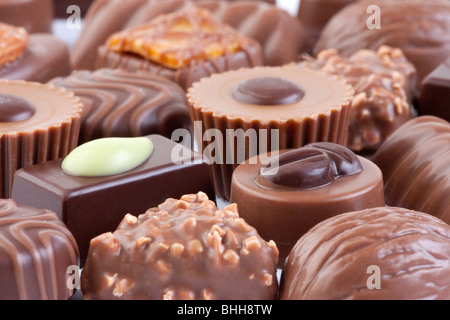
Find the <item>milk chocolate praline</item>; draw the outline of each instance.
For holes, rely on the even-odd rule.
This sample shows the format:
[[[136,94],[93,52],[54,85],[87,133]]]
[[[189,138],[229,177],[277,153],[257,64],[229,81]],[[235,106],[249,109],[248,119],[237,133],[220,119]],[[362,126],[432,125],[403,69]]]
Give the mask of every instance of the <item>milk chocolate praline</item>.
[[[92,239],[90,246],[88,259],[82,273],[81,286],[85,299],[129,299],[178,300],[269,300],[275,298],[278,290],[277,272],[278,251],[274,241],[266,242],[260,237],[255,229],[240,218],[236,205],[231,205],[221,210],[203,193],[185,195],[178,199],[171,198],[137,217],[127,214],[114,232],[106,233]]]
[[[70,275],[67,271],[69,267],[78,268],[78,247],[71,233],[54,212],[23,205],[11,200],[0,199],[0,300],[65,300],[71,297],[74,289],[68,286]]]
[[[396,1],[386,0],[380,0],[375,3],[370,0],[364,0],[349,4],[332,17],[323,30],[314,50],[314,55],[325,49],[334,48],[341,54],[346,57],[361,49],[377,50],[380,45],[384,44],[396,48],[400,48],[408,59],[415,65],[420,79],[424,78],[450,55],[450,35],[448,31],[450,27],[450,3],[445,0],[431,0],[426,2],[419,0],[400,0]],[[372,9],[369,14],[367,9]]]
[[[0,197],[9,198],[15,171],[26,166],[59,158],[64,156],[77,145],[80,126],[80,121],[82,106],[79,99],[72,93],[43,84],[32,82],[0,80],[0,146],[2,162],[0,168]]]
[[[385,205],[384,199],[382,173],[378,167],[370,161],[356,155],[346,147],[332,143],[320,142],[307,145],[299,149],[282,150],[278,156],[275,152],[250,159],[236,168],[233,174],[231,193],[231,202],[236,203],[239,207],[240,216],[256,228],[264,239],[271,239],[275,241],[280,251],[280,265],[284,264],[284,260],[292,247],[302,235],[321,221],[341,213]]]
[[[433,116],[421,116],[409,121],[398,129],[380,148],[373,157],[373,161],[379,166],[383,173],[385,185],[384,189],[387,205],[402,207],[431,214],[450,224],[450,182],[449,178],[450,172],[450,123],[440,118]]]
[[[281,280],[280,299],[286,300],[450,300],[450,267],[447,259],[450,254],[450,226],[437,218],[425,213],[397,207],[381,207],[345,213],[326,220],[314,227],[298,241],[290,253],[283,270]]]
[[[319,141],[332,142],[344,145],[347,137],[350,103],[353,96],[353,90],[345,81],[319,71],[303,70],[290,65],[282,67],[261,67],[237,70],[215,75],[195,83],[187,92],[193,121],[202,126],[202,141],[197,141],[207,157],[212,155],[217,189],[222,198],[228,199],[231,185],[231,175],[236,166],[253,155],[267,151],[300,147],[306,144]],[[228,134],[238,135],[243,131],[254,138],[247,141],[238,140],[236,144]],[[218,150],[213,156],[211,150],[216,144]],[[244,155],[241,159],[240,154]]]

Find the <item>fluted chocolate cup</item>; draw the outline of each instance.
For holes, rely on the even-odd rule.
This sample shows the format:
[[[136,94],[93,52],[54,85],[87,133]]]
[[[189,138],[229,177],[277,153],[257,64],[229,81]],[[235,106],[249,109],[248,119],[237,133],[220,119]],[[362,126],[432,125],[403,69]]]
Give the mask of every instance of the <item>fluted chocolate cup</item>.
[[[205,78],[194,84],[187,92],[197,145],[201,147],[204,157],[209,159],[212,163],[218,197],[226,200],[230,200],[231,177],[234,170],[238,165],[251,157],[268,152],[300,147],[313,142],[331,142],[343,145],[346,143],[349,118],[350,104],[354,94],[353,88],[343,80],[318,71],[302,70],[289,65],[281,67],[259,67],[231,71]]]
[[[60,88],[33,82],[0,80],[0,155],[2,160],[0,167],[0,198],[9,198],[12,187],[14,173],[19,169],[27,166],[64,157],[77,145],[79,136],[82,107],[80,99],[72,93]]]

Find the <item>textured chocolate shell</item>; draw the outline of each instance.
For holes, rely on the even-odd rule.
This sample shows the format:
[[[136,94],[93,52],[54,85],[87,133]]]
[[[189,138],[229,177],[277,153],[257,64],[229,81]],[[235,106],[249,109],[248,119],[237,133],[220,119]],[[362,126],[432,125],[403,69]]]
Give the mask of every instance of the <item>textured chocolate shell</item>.
[[[395,48],[400,48],[408,59],[416,66],[420,80],[444,61],[450,54],[450,5],[449,1],[441,0],[422,1],[418,0],[401,0],[397,1],[383,0],[374,3],[380,8],[381,24],[379,29],[369,28],[366,22],[370,22],[371,14],[366,13],[370,6],[374,5],[373,1],[365,0],[350,4],[337,13],[324,28],[314,50],[315,54],[325,49],[334,48],[341,54],[347,57],[360,49],[366,49],[377,50],[380,45],[385,44]]]
[[[218,20],[235,28],[240,33],[256,40],[260,43],[263,49],[264,64],[271,65],[280,65],[294,61],[301,51],[305,41],[305,36],[303,28],[299,21],[284,10],[272,4],[265,3],[265,1],[225,1],[197,0],[194,5],[210,10]],[[87,14],[79,40],[74,46],[71,56],[71,60],[75,69],[94,69],[97,55],[97,48],[104,44],[107,38],[115,32],[138,26],[163,13],[169,13],[179,9],[184,5],[186,1],[178,0],[163,1],[155,0],[130,0],[125,2],[120,0],[97,0],[92,6]]]
[[[282,273],[281,282],[280,299],[287,300],[409,300],[432,299],[448,300],[450,296],[450,266],[448,258],[450,254],[450,226],[439,219],[428,214],[402,208],[388,207],[382,207],[365,210],[345,213],[324,221],[312,229],[299,240],[289,255]]]
[[[450,172],[450,124],[445,120],[432,116],[421,116],[409,121],[397,130],[380,148],[373,157],[373,161],[379,166],[383,173],[386,202],[388,205],[408,208],[414,210],[428,213],[437,217],[450,224],[450,182],[449,178]]]
[[[67,286],[69,276],[68,267],[78,267],[78,247],[72,235],[55,213],[51,211],[38,209],[32,207],[19,204],[12,200],[6,200],[0,199],[0,264],[1,268],[0,277],[0,300],[66,300],[72,296],[74,289]]]
[[[172,131],[182,127],[191,130],[191,124],[188,105],[184,90],[176,84],[162,77],[143,71],[132,72],[119,69],[101,69],[94,71],[76,71],[67,77],[54,79],[49,83],[72,92],[81,99],[84,109],[81,121],[80,143],[104,137],[137,137],[152,134],[159,134],[171,138]]]

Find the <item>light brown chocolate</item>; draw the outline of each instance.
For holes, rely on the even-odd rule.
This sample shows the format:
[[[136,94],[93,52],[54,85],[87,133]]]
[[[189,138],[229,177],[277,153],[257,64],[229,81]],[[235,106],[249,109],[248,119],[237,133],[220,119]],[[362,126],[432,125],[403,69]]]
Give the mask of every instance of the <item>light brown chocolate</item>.
[[[317,71],[300,69],[292,66],[282,67],[262,67],[228,72],[211,76],[196,83],[188,90],[188,97],[193,121],[201,121],[202,129],[201,136],[203,141],[197,141],[204,153],[208,153],[217,131],[222,134],[215,143],[223,146],[222,151],[218,150],[211,160],[215,169],[215,174],[217,189],[222,198],[229,199],[232,172],[239,164],[253,155],[273,150],[295,148],[314,142],[322,141],[338,143],[344,145],[347,137],[350,103],[353,97],[353,89],[345,82],[336,77]],[[305,94],[300,99],[287,104],[273,105],[256,105],[243,103],[236,99],[233,93],[236,88],[249,80],[271,78],[281,82],[285,81],[298,87]],[[227,136],[231,129],[231,134],[238,134],[242,131],[250,134],[255,133],[255,139],[236,143]],[[278,93],[270,90],[263,86],[261,90],[263,95],[267,96],[267,92]],[[270,87],[274,87],[274,82],[270,80]],[[245,158],[241,160],[239,154],[244,154]]]
[[[31,33],[52,33],[52,24],[54,16],[53,5],[53,0],[0,0],[0,21],[24,28]]]
[[[395,207],[382,207],[345,213],[326,220],[316,226],[301,238],[290,253],[282,273],[281,280],[280,299],[285,300],[448,300],[450,296],[450,270],[448,259],[450,252],[450,226],[441,220],[426,213]]]
[[[240,216],[257,229],[262,238],[274,240],[280,251],[279,265],[282,266],[287,255],[299,238],[317,224],[326,219],[345,212],[365,209],[384,205],[383,180],[381,171],[377,166],[367,159],[357,156],[346,147],[332,143],[318,142],[296,149],[282,150],[279,155],[272,154],[261,158],[271,160],[250,159],[236,168],[233,174],[231,193],[231,202],[238,204]]]
[[[157,207],[150,209],[138,217],[126,215],[117,229],[112,233],[105,233],[91,240],[88,258],[81,277],[81,286],[85,299],[115,299],[192,300],[234,300],[275,299],[278,289],[276,267],[278,259],[278,250],[274,242],[266,242],[258,234],[256,230],[239,217],[237,205],[231,205],[221,210],[203,192],[187,195],[177,199],[168,199]]]
[[[19,169],[30,165],[64,157],[77,145],[80,126],[82,107],[80,100],[71,93],[59,88],[33,82],[0,80],[0,107],[5,114],[7,109],[12,114],[2,120],[9,120],[0,123],[0,146],[2,162],[0,168],[0,197],[9,198],[12,187],[14,173]]]
[[[409,121],[397,130],[380,148],[373,157],[373,161],[380,167],[383,173],[385,186],[384,186],[386,201],[388,205],[408,208],[414,210],[428,213],[437,217],[450,224],[450,182],[449,178],[450,172],[450,123],[440,118],[432,116],[421,116]]]
[[[321,35],[314,50],[314,54],[326,49],[335,48],[343,57],[348,57],[360,49],[376,50],[383,44],[396,48],[400,48],[410,62],[414,64],[417,70],[419,78],[422,79],[450,56],[450,35],[448,31],[450,27],[450,3],[445,0],[431,0],[426,2],[419,0],[400,0],[396,1],[386,0],[380,0],[375,3],[370,0],[365,0],[349,4],[336,14],[332,18],[322,31]],[[375,4],[379,9],[379,17],[380,24],[379,29],[372,27],[371,13],[367,14],[368,8]]]

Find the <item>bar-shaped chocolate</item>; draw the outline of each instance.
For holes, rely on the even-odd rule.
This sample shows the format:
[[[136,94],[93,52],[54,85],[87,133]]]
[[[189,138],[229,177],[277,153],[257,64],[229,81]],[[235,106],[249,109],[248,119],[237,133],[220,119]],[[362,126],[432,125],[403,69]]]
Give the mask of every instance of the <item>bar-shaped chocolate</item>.
[[[450,57],[426,77],[422,83],[421,93],[417,109],[420,115],[431,115],[440,117],[450,122]]]
[[[138,215],[172,197],[180,197],[185,194],[203,192],[213,200],[215,196],[209,167],[198,154],[160,135],[147,136],[153,144],[153,152],[143,163],[134,168],[122,173],[96,177],[81,176],[77,174],[68,174],[62,168],[63,159],[48,162],[41,165],[31,166],[17,172],[13,185],[12,198],[19,202],[40,208],[49,209],[57,213],[66,224],[77,240],[80,251],[81,265],[85,260],[91,239],[103,233],[114,231],[126,214]],[[172,154],[175,150],[182,155],[179,159],[173,159]],[[140,138],[121,138],[132,140]]]

